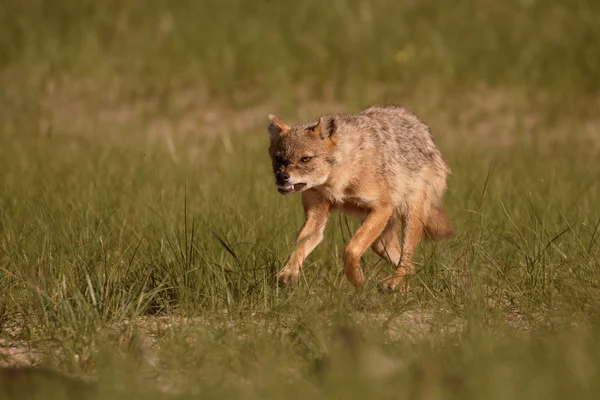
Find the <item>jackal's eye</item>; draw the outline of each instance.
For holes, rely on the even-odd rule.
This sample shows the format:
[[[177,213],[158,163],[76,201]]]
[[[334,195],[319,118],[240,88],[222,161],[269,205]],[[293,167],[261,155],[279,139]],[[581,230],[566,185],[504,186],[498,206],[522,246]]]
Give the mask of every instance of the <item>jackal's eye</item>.
[[[276,156],[275,159],[276,163],[279,164],[285,164],[285,162],[284,158],[280,156]]]
[[[305,163],[311,160],[313,158],[311,157],[305,156],[307,157],[302,157],[301,160],[301,162]]]

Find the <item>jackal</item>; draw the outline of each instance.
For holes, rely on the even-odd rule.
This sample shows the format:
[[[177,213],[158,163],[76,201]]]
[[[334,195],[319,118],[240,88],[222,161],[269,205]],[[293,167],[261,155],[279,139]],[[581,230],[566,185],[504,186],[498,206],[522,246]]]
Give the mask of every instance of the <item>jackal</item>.
[[[274,115],[269,115],[270,155],[278,192],[285,195],[300,192],[306,219],[297,238],[294,249],[287,263],[278,274],[278,279],[286,284],[298,277],[304,260],[322,240],[328,216],[333,209],[358,216],[363,223],[346,246],[343,254],[344,274],[355,287],[362,284],[363,276],[359,267],[360,258],[369,246],[380,256],[396,266],[395,272],[380,282],[382,289],[392,290],[405,281],[403,277],[413,271],[412,257],[418,243],[424,235],[432,239],[448,238],[453,233],[441,203],[450,169],[434,142],[428,126],[406,109],[398,106],[388,105],[370,107],[356,114],[343,114],[323,116],[312,122],[289,126]],[[396,234],[401,227],[401,246]]]

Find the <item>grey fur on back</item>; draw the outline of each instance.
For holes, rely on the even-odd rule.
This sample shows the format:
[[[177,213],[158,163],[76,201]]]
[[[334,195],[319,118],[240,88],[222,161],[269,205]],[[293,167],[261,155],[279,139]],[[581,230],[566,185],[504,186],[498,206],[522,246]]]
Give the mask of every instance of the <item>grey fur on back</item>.
[[[336,158],[347,164],[350,159],[355,167],[362,165],[370,171],[376,173],[376,178],[387,181],[394,201],[401,209],[405,209],[414,199],[410,198],[423,185],[428,186],[425,202],[432,205],[438,204],[446,187],[446,179],[450,169],[433,140],[429,127],[416,116],[405,108],[393,105],[381,105],[370,107],[356,114],[341,114],[325,117],[334,120],[338,148]]]
[[[375,145],[380,154],[384,156],[383,162],[398,164],[412,171],[418,171],[425,165],[434,165],[446,174],[451,171],[435,144],[429,127],[416,116],[405,108],[393,105],[379,105],[370,107],[357,114],[341,114],[330,117],[336,121],[336,132],[341,142],[345,140],[344,136],[351,132],[363,131],[365,135],[358,148],[354,145],[354,150],[362,150],[364,146]]]

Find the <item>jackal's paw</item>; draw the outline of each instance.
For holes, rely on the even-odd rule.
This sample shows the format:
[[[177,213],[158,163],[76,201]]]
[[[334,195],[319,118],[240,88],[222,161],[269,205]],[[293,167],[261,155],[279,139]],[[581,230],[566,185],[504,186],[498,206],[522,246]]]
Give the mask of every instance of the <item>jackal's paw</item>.
[[[379,287],[381,291],[388,292],[392,292],[396,290],[405,292],[408,288],[407,276],[405,275],[395,273],[383,279],[379,283]]]
[[[299,269],[291,266],[285,266],[278,274],[278,279],[277,277],[278,282],[282,284],[287,285],[291,283],[297,279],[300,273]]]
[[[362,285],[364,281],[364,276],[363,278],[362,272],[359,266],[346,266],[344,269],[344,273],[349,282],[356,288],[358,288]]]

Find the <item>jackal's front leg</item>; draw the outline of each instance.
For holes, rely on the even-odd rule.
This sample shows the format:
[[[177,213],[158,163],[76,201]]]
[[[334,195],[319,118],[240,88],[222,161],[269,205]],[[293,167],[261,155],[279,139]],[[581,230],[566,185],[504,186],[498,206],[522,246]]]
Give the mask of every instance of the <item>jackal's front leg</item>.
[[[305,213],[306,220],[295,242],[295,249],[291,254],[288,262],[278,274],[278,280],[284,284],[288,284],[299,276],[303,263],[306,258],[322,240],[326,224],[330,211],[330,203],[326,201],[315,191],[308,190],[302,193],[302,201]]]
[[[363,277],[359,267],[360,259],[366,250],[382,233],[393,213],[393,206],[389,203],[375,208],[369,212],[362,224],[345,248],[343,256],[344,266],[344,272],[348,280],[355,286],[361,285],[363,281]]]

